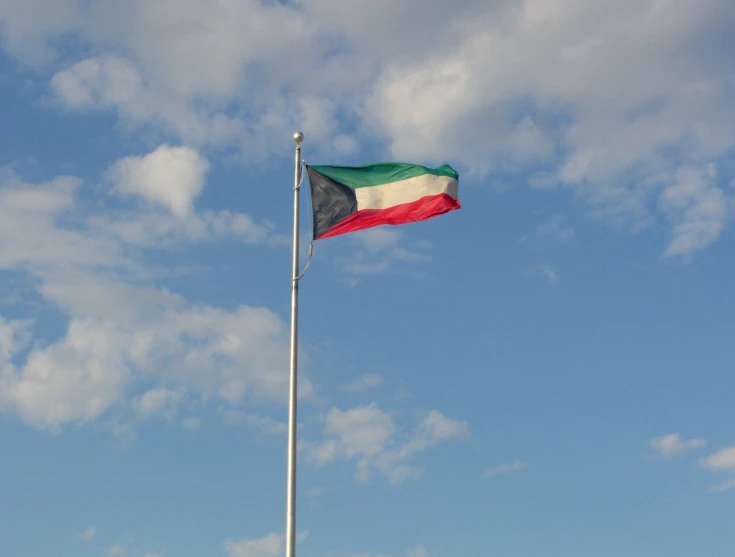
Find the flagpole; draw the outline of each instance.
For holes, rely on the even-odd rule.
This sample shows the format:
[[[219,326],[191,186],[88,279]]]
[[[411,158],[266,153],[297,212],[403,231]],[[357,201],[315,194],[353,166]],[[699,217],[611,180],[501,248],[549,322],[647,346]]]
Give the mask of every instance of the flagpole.
[[[304,138],[302,132],[295,132],[293,138],[296,143],[294,165],[294,204],[293,227],[293,242],[291,295],[290,378],[289,401],[287,485],[286,524],[286,535],[285,539],[286,557],[295,557],[296,501],[296,470],[297,448],[297,360],[298,338],[298,298],[299,266],[299,197],[301,178],[301,144]]]

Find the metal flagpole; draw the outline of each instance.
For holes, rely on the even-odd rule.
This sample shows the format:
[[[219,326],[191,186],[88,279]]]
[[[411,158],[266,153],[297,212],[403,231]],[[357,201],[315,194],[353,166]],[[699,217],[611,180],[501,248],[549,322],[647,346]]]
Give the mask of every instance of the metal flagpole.
[[[291,289],[292,293],[291,306],[291,326],[289,410],[288,435],[287,498],[286,511],[286,537],[285,541],[286,557],[295,557],[296,499],[296,470],[297,448],[297,360],[298,338],[298,284],[300,279],[299,272],[299,196],[301,181],[301,144],[304,138],[302,132],[295,132],[293,138],[296,143],[295,154],[294,199],[293,234],[293,256]]]

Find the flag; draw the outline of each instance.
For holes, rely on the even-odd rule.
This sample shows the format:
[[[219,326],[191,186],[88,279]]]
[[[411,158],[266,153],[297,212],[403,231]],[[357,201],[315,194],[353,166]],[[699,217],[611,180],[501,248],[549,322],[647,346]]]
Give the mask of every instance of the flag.
[[[458,173],[447,164],[434,168],[402,163],[378,163],[356,167],[334,166],[306,166],[311,189],[313,217],[313,238],[317,240],[386,224],[397,225],[421,221],[461,208],[458,196]]]

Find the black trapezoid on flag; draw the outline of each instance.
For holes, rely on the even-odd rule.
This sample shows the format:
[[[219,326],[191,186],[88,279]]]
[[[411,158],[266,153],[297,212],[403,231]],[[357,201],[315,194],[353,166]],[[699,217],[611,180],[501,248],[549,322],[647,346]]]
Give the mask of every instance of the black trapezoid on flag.
[[[357,201],[354,189],[337,182],[307,166],[307,171],[309,179],[312,199],[313,221],[313,238],[316,240],[336,224],[357,211]]]

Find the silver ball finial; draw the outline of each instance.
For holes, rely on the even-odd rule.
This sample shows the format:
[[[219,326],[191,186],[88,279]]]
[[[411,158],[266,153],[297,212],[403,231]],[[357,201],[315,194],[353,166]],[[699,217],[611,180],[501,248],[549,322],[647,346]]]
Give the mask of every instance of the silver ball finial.
[[[302,132],[298,131],[293,134],[293,138],[296,143],[299,144],[304,140],[304,136]]]

